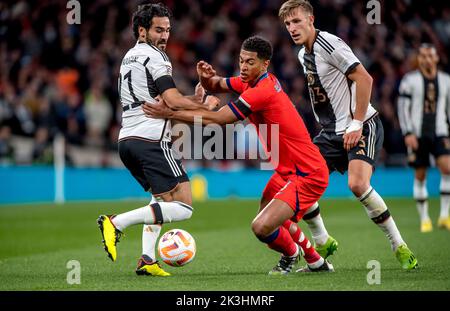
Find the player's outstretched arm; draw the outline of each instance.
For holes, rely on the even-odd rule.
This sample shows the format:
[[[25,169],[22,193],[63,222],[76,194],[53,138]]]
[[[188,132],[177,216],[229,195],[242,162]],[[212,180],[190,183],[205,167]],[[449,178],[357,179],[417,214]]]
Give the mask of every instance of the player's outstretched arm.
[[[223,106],[219,111],[197,110],[173,110],[168,107],[162,102],[155,104],[146,104],[142,106],[146,116],[154,118],[164,118],[187,122],[190,123],[202,122],[202,124],[230,124],[238,121],[236,116],[228,106]],[[208,96],[205,103],[211,105],[218,105],[219,99],[213,96]],[[212,104],[209,101],[215,102]]]
[[[207,105],[182,95],[176,88],[169,88],[162,93],[161,96],[169,108],[176,110],[182,110],[180,109],[189,110],[206,110],[216,108],[209,105]]]
[[[227,85],[225,78],[218,76],[212,66],[208,63],[202,60],[197,63],[197,71],[201,85],[208,91],[215,93],[219,93],[230,92],[230,90]]]

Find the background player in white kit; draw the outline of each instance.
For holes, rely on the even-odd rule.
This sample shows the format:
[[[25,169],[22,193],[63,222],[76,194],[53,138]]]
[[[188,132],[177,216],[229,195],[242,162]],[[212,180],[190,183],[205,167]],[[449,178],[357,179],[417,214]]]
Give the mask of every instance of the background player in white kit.
[[[164,51],[169,37],[171,27],[170,22],[171,13],[165,5],[159,3],[142,5],[133,15],[133,33],[137,40],[136,45],[127,52],[121,64],[118,84],[120,99],[123,107],[122,126],[119,136],[119,154],[126,167],[145,190],[153,193],[153,198],[149,205],[115,216],[100,215],[98,222],[103,238],[104,247],[110,258],[115,261],[117,257],[116,244],[127,226],[144,223],[142,242],[143,251],[136,270],[137,275],[169,276],[160,266],[155,258],[155,245],[161,229],[161,224],[188,219],[192,214],[192,198],[189,180],[179,160],[174,159],[171,148],[171,121],[145,117],[141,106],[144,102],[157,103],[159,95],[168,106],[174,109],[207,109],[208,99],[202,104],[203,93],[201,88],[196,88],[196,96],[184,96],[178,91],[172,78],[172,65]]]
[[[377,156],[382,147],[383,139],[383,128],[377,112],[369,103],[372,84],[372,78],[350,49],[347,44],[337,37],[329,33],[316,30],[314,24],[313,8],[309,2],[304,0],[289,0],[282,5],[279,14],[296,45],[303,45],[298,56],[307,79],[313,110],[318,121],[322,127],[322,131],[314,140],[327,162],[330,172],[336,170],[343,173],[348,169],[348,184],[350,189],[364,206],[368,215],[386,235],[391,243],[391,247],[403,269],[414,269],[417,265],[417,260],[404,241],[384,201],[378,193],[371,187],[370,182]],[[312,229],[313,236],[328,236],[327,232],[321,220],[308,226]]]
[[[408,73],[404,76],[399,87],[398,110],[399,121],[408,151],[408,162],[415,170],[415,176],[413,190],[413,196],[416,201],[421,223],[420,232],[431,232],[433,227],[428,212],[428,193],[426,185],[426,172],[430,164],[430,152],[435,157],[436,165],[441,173],[440,190],[441,197],[440,204],[440,215],[438,221],[438,227],[450,230],[449,208],[450,204],[450,76],[436,68],[439,60],[435,47],[428,44],[422,44],[418,51],[418,69]]]

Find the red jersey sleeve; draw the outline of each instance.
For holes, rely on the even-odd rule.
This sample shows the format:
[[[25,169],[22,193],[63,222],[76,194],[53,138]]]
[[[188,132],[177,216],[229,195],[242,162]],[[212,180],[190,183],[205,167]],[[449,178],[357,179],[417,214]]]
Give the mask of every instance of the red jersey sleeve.
[[[238,77],[234,77],[226,78],[226,83],[229,89],[236,93],[240,94],[243,93],[244,90],[246,86],[246,84],[242,82],[241,78],[237,76]]]
[[[238,119],[243,120],[247,117],[253,112],[261,111],[265,108],[267,103],[267,99],[270,95],[270,93],[262,87],[258,87],[246,89],[237,100],[228,104],[231,109]]]

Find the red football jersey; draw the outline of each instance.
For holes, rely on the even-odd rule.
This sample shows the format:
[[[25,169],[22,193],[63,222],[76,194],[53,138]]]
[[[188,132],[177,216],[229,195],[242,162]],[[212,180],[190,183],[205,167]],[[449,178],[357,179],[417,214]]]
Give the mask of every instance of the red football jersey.
[[[287,175],[291,174],[304,175],[310,174],[320,168],[326,167],[326,163],[319,150],[312,142],[303,120],[287,95],[283,90],[278,80],[273,74],[264,73],[256,82],[253,86],[243,82],[240,77],[227,78],[226,81],[229,89],[241,95],[237,100],[228,104],[231,109],[238,119],[243,120],[247,117],[256,126],[260,138],[263,145],[270,154],[272,163],[275,165],[275,170],[282,175]],[[271,137],[272,132],[271,127],[275,124],[279,124],[279,133],[278,137]],[[267,135],[261,135],[259,125],[267,124]],[[278,163],[274,156],[276,145],[278,145]]]

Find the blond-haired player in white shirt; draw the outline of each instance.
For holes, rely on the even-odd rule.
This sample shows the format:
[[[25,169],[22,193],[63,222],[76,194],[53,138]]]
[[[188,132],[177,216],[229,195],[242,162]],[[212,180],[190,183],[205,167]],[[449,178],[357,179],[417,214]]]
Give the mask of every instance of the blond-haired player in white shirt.
[[[369,103],[372,85],[372,78],[345,42],[336,36],[329,33],[317,30],[314,26],[313,8],[307,0],[290,0],[282,4],[279,15],[295,44],[302,46],[298,56],[307,80],[312,105],[317,121],[322,125],[322,130],[314,140],[327,162],[330,173],[336,170],[342,173],[348,170],[348,184],[350,189],[363,205],[369,217],[386,235],[397,258],[403,269],[414,269],[417,265],[417,260],[404,241],[384,201],[370,183],[376,160],[383,143],[383,127],[376,111]],[[311,211],[315,217],[311,218],[308,223],[313,235],[322,238],[322,242],[317,239],[316,244],[325,243],[328,235],[318,212]]]

